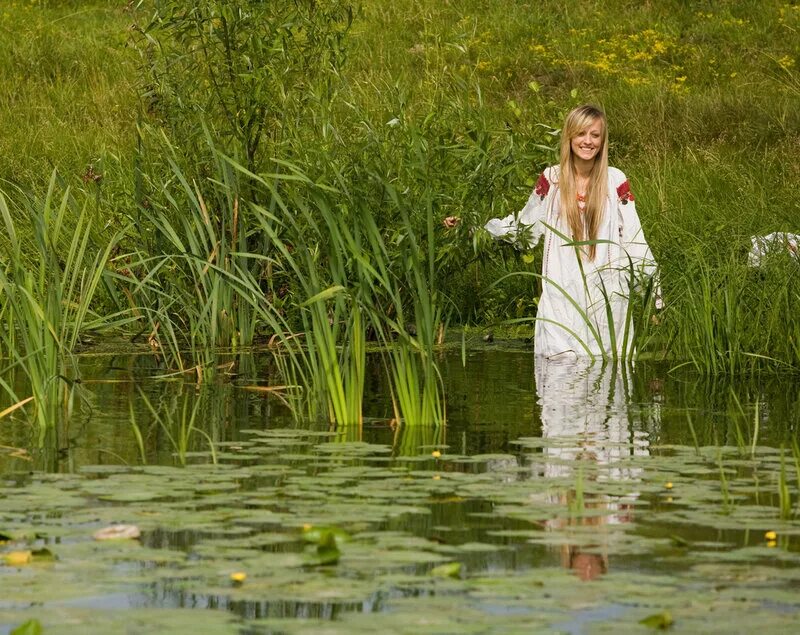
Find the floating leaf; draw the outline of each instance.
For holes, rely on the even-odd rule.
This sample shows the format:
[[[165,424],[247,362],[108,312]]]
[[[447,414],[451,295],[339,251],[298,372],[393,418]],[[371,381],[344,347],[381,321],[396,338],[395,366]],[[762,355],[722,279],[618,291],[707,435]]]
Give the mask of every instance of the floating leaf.
[[[52,562],[56,560],[55,556],[49,549],[45,548],[38,549],[31,550],[31,557],[34,562]]]
[[[691,544],[687,540],[675,534],[673,534],[669,537],[673,544],[680,547],[687,547]]]
[[[639,623],[651,628],[665,630],[669,628],[673,625],[674,621],[671,615],[668,611],[663,611],[663,612],[651,615],[639,621]]]
[[[34,618],[25,622],[12,630],[9,635],[42,635],[43,629],[40,622]]]
[[[303,539],[307,542],[319,544],[331,538],[334,540],[337,546],[349,541],[351,538],[347,532],[337,527],[307,525],[303,527]]]
[[[446,577],[459,578],[461,573],[462,566],[460,562],[451,562],[453,563],[448,563],[437,566],[430,570],[430,575],[438,577]]]
[[[332,532],[326,532],[320,539],[317,548],[317,563],[320,565],[332,565],[338,563],[341,553],[337,545],[336,538]]]

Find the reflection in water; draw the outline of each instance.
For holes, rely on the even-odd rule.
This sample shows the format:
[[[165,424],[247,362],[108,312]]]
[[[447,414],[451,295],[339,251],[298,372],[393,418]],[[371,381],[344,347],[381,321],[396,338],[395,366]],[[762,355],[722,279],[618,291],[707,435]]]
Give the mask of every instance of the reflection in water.
[[[608,570],[607,544],[608,534],[602,529],[608,525],[629,522],[632,518],[632,503],[639,496],[633,485],[626,495],[584,497],[582,480],[588,478],[606,481],[635,483],[641,477],[641,468],[633,468],[624,460],[630,456],[647,456],[649,443],[646,433],[634,430],[629,405],[628,368],[571,359],[555,360],[537,356],[535,364],[536,384],[541,410],[542,436],[545,440],[543,476],[549,479],[570,479],[575,483],[557,496],[557,502],[570,510],[570,516],[550,520],[547,524],[548,529],[569,531],[570,527],[596,528],[597,541],[590,544],[562,545],[561,561],[564,567],[574,570],[582,580],[594,579]]]
[[[560,418],[558,437],[578,433],[592,436],[592,423],[570,414],[603,411],[613,404],[608,427],[626,438],[625,414],[619,411],[629,399],[622,394],[630,385],[631,403],[641,410],[641,430],[647,430],[651,443],[691,445],[736,445],[742,433],[746,444],[757,409],[760,420],[758,444],[774,446],[791,445],[800,424],[800,392],[793,377],[774,374],[745,377],[700,377],[684,371],[665,373],[666,369],[653,364],[637,363],[636,373],[624,379],[620,370],[593,368],[591,377],[570,364],[560,370],[548,361],[546,373],[528,349],[471,351],[464,366],[460,352],[448,353],[442,361],[448,412],[448,425],[428,439],[411,439],[432,431],[398,432],[386,424],[392,417],[391,399],[380,372],[369,373],[365,394],[365,426],[338,430],[341,440],[393,445],[395,456],[412,455],[416,448],[447,443],[449,452],[466,455],[512,453],[517,438],[539,436],[541,418],[547,428]],[[217,381],[197,385],[183,376],[166,376],[150,355],[86,356],[80,359],[83,399],[76,402],[70,417],[56,420],[42,448],[38,448],[38,432],[29,409],[21,408],[4,417],[0,426],[0,471],[28,470],[70,473],[84,465],[141,463],[141,449],[132,420],[139,426],[147,464],[178,464],[170,437],[185,439],[188,452],[208,452],[208,437],[215,443],[233,443],[242,439],[241,430],[289,427],[328,429],[326,421],[296,421],[276,394],[247,388],[281,384],[275,376],[271,353],[252,352],[235,355],[237,375],[221,375]],[[190,422],[195,403],[200,401],[190,436],[180,436],[181,422]],[[11,373],[2,377],[19,395],[28,394]],[[533,385],[535,373],[539,375],[540,404],[535,403]],[[564,382],[568,390],[552,392],[544,383]],[[553,461],[553,475],[569,473],[567,468]],[[367,367],[381,369],[378,356],[370,356]],[[0,412],[12,403],[0,395]],[[230,364],[230,357],[220,357],[220,365]],[[590,389],[599,374],[601,386]],[[540,405],[551,410],[540,417]]]

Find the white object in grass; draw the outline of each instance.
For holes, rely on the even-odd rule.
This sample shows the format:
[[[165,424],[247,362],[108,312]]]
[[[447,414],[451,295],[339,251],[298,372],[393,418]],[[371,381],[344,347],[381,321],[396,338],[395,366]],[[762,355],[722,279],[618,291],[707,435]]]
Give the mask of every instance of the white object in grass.
[[[785,252],[797,258],[800,257],[798,250],[800,243],[800,234],[789,233],[785,232],[775,232],[765,235],[751,236],[751,247],[748,256],[748,265],[751,267],[760,267],[763,263],[763,259],[769,255]]]

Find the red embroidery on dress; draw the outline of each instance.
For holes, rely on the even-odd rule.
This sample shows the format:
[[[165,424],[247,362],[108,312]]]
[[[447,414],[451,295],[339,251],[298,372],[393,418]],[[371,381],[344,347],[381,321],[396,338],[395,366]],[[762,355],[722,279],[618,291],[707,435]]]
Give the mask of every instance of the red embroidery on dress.
[[[627,204],[628,201],[635,202],[635,198],[630,190],[630,186],[627,180],[617,187],[617,194],[619,199],[623,204]]]
[[[548,193],[550,188],[550,183],[542,172],[537,181],[535,188],[535,193],[543,200]]]

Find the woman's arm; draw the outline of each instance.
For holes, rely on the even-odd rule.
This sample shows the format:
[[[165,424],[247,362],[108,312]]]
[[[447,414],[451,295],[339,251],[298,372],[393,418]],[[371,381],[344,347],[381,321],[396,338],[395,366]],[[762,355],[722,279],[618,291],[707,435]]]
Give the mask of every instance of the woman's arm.
[[[618,214],[620,226],[620,245],[622,252],[622,266],[626,268],[632,267],[634,276],[637,283],[643,280],[656,276],[654,283],[654,291],[657,308],[662,308],[663,304],[661,297],[660,285],[657,276],[657,264],[646,240],[636,208],[635,199],[631,191],[629,182],[623,173],[616,170],[615,184]]]
[[[491,219],[484,227],[493,238],[514,244],[519,249],[532,248],[538,243],[544,231],[544,223],[546,216],[546,211],[554,192],[551,181],[553,168],[549,168],[540,175],[535,187],[526,204],[520,212],[501,218]]]

